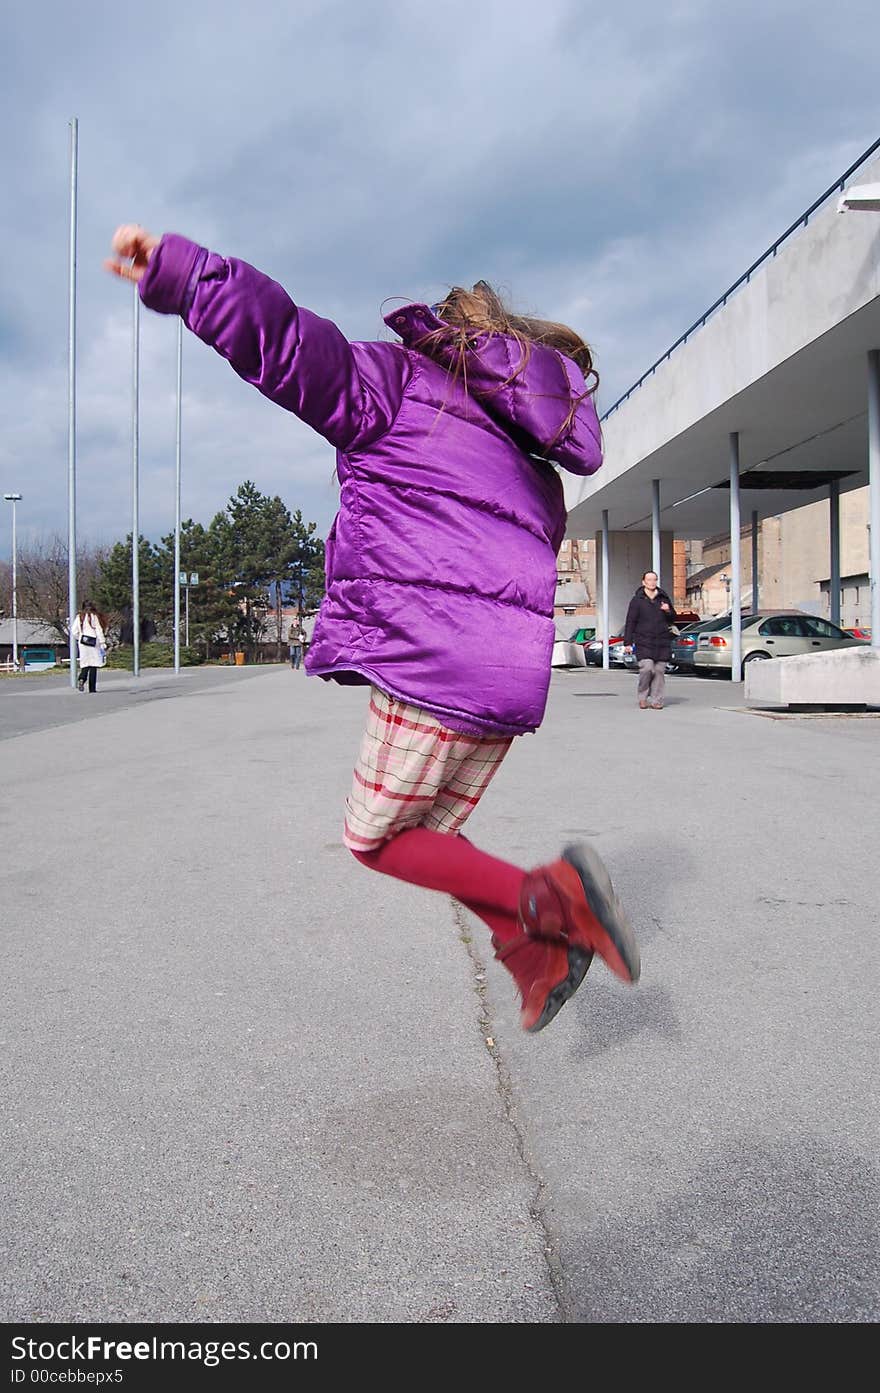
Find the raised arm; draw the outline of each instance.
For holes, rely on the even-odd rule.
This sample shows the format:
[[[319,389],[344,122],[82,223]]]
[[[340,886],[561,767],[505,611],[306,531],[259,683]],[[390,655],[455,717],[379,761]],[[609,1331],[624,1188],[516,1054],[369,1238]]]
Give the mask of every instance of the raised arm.
[[[138,226],[122,226],[112,241],[116,259],[105,264],[116,276],[137,282],[142,303],[162,314],[180,314],[190,330],[229,361],[236,372],[274,402],[298,416],[343,451],[376,439],[389,428],[399,409],[410,370],[407,354],[391,343],[351,344],[334,324],[295,304],[280,285],[241,260],[222,257],[176,234],[167,234],[159,239]]]
[[[678,623],[678,617],[671,600],[664,590],[663,595],[663,601],[661,604],[661,611],[668,624],[671,625]]]

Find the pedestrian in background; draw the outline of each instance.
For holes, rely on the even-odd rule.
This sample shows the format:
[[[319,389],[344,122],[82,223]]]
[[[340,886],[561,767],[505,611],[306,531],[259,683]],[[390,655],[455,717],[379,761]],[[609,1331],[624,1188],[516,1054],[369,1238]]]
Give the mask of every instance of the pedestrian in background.
[[[262,393],[321,433],[336,449],[341,504],[326,544],[327,589],[305,662],[310,675],[371,687],[366,727],[346,809],[344,843],[363,866],[454,897],[488,924],[497,957],[512,975],[522,997],[522,1028],[542,1030],[581,984],[595,952],[626,982],[639,976],[636,941],[599,856],[585,844],[565,847],[557,859],[529,871],[491,856],[458,834],[517,736],[536,730],[543,719],[550,682],[557,552],[567,527],[560,467],[587,476],[601,465],[600,431],[593,396],[597,382],[588,345],[567,326],[512,314],[486,282],[451,289],[441,303],[400,306],[386,317],[399,342],[349,342],[335,324],[294,303],[283,288],[243,261],[218,255],[176,234],[160,238],[130,224],[115,233],[108,270],[138,285],[142,302],[159,313],[176,314]],[[525,823],[535,820],[532,799],[521,808]]]
[[[305,631],[300,620],[291,623],[289,630],[289,650],[291,667],[296,671],[301,667],[305,641]]]
[[[107,644],[104,625],[101,617],[95,609],[91,601],[86,600],[75,618],[72,633],[73,639],[77,642],[79,671],[77,685],[80,692],[84,691],[87,684],[90,695],[96,692],[97,670],[105,665]]]
[[[629,604],[624,633],[624,647],[627,652],[635,652],[639,667],[638,698],[640,709],[662,709],[665,686],[665,670],[671,656],[671,627],[676,621],[676,615],[669,596],[659,587],[657,574],[653,571],[646,571],[638,588]]]

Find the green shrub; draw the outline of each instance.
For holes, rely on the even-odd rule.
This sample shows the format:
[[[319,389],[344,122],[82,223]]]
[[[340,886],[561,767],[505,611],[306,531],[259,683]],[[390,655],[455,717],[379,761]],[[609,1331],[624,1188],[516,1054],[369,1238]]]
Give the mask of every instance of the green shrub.
[[[164,643],[151,642],[140,645],[140,668],[174,668],[174,652],[173,645]],[[133,648],[129,646],[118,646],[108,651],[106,665],[108,669],[131,671],[133,666]],[[204,651],[192,647],[180,646],[180,663],[182,667],[200,665],[204,663]]]

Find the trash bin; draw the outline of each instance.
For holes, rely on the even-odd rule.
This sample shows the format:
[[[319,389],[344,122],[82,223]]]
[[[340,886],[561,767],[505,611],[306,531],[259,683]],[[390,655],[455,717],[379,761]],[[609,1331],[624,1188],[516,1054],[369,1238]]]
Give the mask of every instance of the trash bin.
[[[245,653],[238,650],[235,654],[235,665],[240,666],[245,665]]]

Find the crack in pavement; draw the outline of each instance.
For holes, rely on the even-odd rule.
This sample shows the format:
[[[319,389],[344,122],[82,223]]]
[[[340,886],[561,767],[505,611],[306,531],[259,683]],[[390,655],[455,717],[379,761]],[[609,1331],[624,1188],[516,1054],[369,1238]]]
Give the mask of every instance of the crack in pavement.
[[[529,1214],[540,1233],[549,1282],[559,1314],[560,1324],[568,1321],[564,1296],[563,1270],[557,1242],[546,1219],[547,1184],[534,1170],[527,1154],[525,1136],[517,1118],[511,1076],[493,1034],[491,1008],[488,1000],[486,962],[475,945],[464,907],[453,898],[452,903],[454,925],[471,961],[474,972],[474,989],[479,1005],[478,1028],[495,1067],[498,1092],[500,1098],[503,1118],[513,1133],[516,1151],[534,1187],[534,1197],[529,1206]]]

